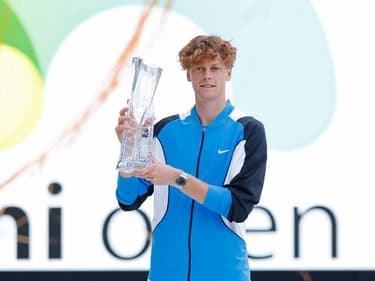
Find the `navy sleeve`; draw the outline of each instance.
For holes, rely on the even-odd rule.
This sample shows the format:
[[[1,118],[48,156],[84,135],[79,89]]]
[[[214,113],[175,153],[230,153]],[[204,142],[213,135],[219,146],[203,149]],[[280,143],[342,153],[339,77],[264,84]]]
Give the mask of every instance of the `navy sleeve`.
[[[245,140],[244,151],[244,157],[243,164],[239,172],[230,182],[230,183],[225,186],[230,189],[232,196],[232,204],[228,216],[228,220],[231,221],[241,222],[245,221],[255,205],[259,202],[263,186],[265,176],[267,156],[267,148],[265,131],[262,123],[251,117],[245,117],[238,120],[244,127],[244,136]]]

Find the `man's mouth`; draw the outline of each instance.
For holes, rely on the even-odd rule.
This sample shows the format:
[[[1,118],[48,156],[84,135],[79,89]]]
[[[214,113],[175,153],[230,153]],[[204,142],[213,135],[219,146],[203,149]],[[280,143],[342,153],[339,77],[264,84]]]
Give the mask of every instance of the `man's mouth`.
[[[203,88],[214,88],[215,86],[211,84],[201,84],[200,87]]]

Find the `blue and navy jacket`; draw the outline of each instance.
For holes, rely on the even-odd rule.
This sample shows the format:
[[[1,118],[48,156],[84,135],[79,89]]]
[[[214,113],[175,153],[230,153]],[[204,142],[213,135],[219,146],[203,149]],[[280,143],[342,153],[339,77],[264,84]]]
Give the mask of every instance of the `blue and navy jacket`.
[[[201,126],[195,107],[183,114],[170,116],[159,121],[154,127],[154,143],[153,152],[158,161],[182,170],[200,179],[209,185],[208,193],[202,205],[172,186],[154,186],[146,180],[133,177],[125,179],[119,176],[116,194],[120,207],[125,210],[133,210],[140,207],[147,197],[154,195],[154,210],[151,261],[149,281],[211,281],[250,281],[250,273],[246,245],[244,237],[245,231],[244,223],[255,204],[259,203],[265,175],[267,152],[264,127],[259,121],[243,114],[228,101],[224,109],[208,126]]]

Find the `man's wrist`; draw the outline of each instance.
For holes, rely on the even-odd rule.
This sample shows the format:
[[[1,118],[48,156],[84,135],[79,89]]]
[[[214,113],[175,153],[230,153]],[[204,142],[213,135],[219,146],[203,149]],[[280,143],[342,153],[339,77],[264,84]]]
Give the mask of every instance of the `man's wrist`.
[[[183,171],[180,171],[179,170],[178,175],[175,180],[174,186],[178,189],[182,191],[185,187],[188,181],[188,179],[189,175]]]

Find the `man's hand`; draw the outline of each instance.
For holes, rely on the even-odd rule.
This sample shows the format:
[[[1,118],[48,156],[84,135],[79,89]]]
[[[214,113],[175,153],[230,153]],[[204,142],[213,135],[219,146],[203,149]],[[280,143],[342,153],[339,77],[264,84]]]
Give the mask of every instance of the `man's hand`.
[[[119,114],[117,127],[116,125],[115,130],[118,139],[120,143],[122,142],[124,131],[126,135],[130,137],[138,132],[141,134],[145,132],[148,127],[153,125],[154,119],[153,117],[143,120],[143,124],[139,125],[132,114],[129,114],[129,108],[127,107],[123,107],[125,108],[122,108]]]
[[[131,174],[136,177],[143,178],[151,182],[155,185],[173,185],[175,184],[175,180],[181,173],[181,171],[168,165],[159,163],[158,162],[154,162],[154,163],[147,167],[133,171]]]
[[[124,132],[128,135],[131,135],[135,133],[138,128],[137,124],[133,116],[128,115],[129,109],[128,107],[123,107],[125,108],[122,108],[119,114],[117,127],[116,125],[115,130],[117,137],[121,144]]]

